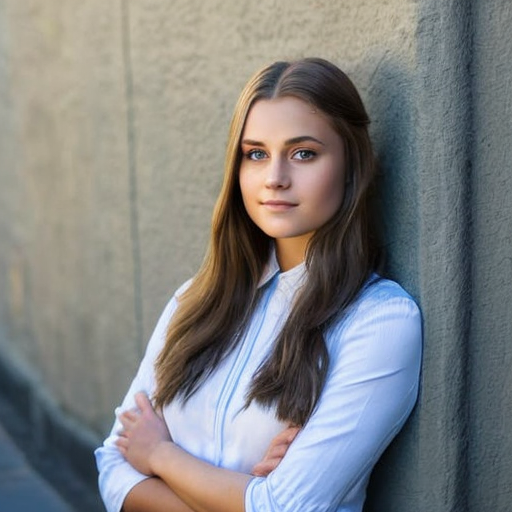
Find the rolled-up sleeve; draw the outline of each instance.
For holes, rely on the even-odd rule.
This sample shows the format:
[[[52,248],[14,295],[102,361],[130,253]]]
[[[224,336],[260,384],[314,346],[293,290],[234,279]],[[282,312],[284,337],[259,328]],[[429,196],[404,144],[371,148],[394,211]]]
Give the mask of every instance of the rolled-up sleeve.
[[[405,293],[392,288],[390,293],[385,284],[361,302],[339,327],[332,330],[327,339],[331,357],[330,371],[321,397],[313,415],[294,441],[278,467],[266,478],[255,478],[250,481],[245,494],[246,512],[316,512],[342,510],[360,510],[370,472],[384,450],[403,425],[414,405],[417,397],[421,362],[422,333],[420,312],[414,301]]]
[[[119,512],[128,493],[135,485],[148,477],[135,470],[124,458],[115,445],[121,425],[117,416],[110,434],[101,447],[97,448],[95,452],[96,461],[99,472],[99,490],[108,512]],[[137,407],[133,396],[141,390],[151,396],[155,388],[154,363],[164,344],[169,321],[177,306],[176,294],[169,302],[163,312],[158,322],[147,346],[145,355],[120,407],[116,409],[116,415],[123,411]]]

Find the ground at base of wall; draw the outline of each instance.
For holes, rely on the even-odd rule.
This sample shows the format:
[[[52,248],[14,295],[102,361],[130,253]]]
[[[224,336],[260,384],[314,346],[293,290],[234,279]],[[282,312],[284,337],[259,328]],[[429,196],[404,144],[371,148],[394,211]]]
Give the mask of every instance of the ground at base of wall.
[[[15,361],[11,356],[0,350],[0,428],[4,433],[5,443],[12,443],[12,453],[17,452],[26,470],[30,473],[33,467],[35,477],[41,476],[41,484],[48,483],[49,490],[54,489],[75,512],[105,512],[97,487],[97,472],[94,460],[93,451],[99,442],[96,435],[88,431],[85,427],[62,411],[58,405],[45,394],[43,386],[32,377],[30,372]]]
[[[0,393],[0,423],[9,435],[13,442],[20,450],[37,473],[54,488],[61,497],[77,512],[104,512],[104,508],[96,491],[90,487],[74,469],[65,458],[65,454],[33,449],[33,434],[27,420],[23,418],[10,401]]]

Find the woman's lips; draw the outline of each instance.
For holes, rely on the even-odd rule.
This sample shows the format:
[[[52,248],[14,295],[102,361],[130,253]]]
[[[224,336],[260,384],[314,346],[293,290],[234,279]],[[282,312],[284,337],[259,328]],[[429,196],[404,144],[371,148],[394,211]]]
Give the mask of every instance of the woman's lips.
[[[280,200],[268,200],[262,202],[262,205],[268,209],[274,211],[287,211],[299,205],[290,201]]]

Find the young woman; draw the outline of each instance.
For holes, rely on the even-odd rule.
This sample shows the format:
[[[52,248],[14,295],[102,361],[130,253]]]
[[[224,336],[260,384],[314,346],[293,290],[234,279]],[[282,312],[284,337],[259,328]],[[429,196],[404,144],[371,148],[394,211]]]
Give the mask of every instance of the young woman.
[[[421,319],[417,305],[399,285],[378,275],[380,256],[374,233],[370,194],[375,174],[375,162],[367,129],[369,120],[357,91],[344,72],[322,59],[306,59],[291,63],[278,62],[257,73],[244,88],[235,110],[229,137],[224,182],[213,217],[211,241],[207,257],[197,275],[177,291],[160,318],[138,372],[119,411],[112,433],[96,452],[102,496],[110,512],[153,512],[362,511],[368,477],[379,456],[404,424],[417,398],[421,354]]]

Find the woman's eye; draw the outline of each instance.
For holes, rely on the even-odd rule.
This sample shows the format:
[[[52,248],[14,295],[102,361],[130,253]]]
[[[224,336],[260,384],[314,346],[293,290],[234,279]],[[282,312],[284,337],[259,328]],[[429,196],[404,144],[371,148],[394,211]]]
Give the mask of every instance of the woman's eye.
[[[304,149],[303,149],[296,151],[293,155],[293,159],[304,160],[308,160],[313,158],[316,156],[316,152],[312,150]]]
[[[247,152],[246,153],[246,158],[250,159],[251,160],[256,160],[254,161],[265,159],[266,155],[264,151],[259,149],[254,149]]]

